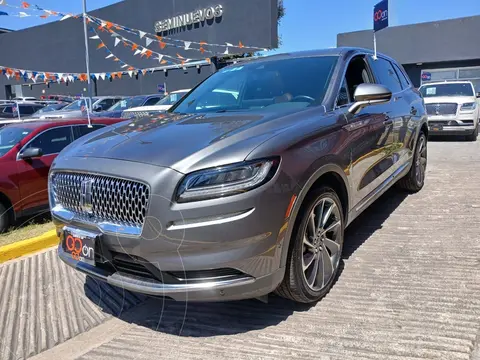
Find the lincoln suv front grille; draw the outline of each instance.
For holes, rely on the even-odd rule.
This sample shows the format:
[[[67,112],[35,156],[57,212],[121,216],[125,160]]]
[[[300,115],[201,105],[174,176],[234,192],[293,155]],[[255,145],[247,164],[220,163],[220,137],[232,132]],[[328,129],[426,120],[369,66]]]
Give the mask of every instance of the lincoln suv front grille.
[[[143,227],[150,198],[150,191],[147,185],[139,182],[106,176],[77,173],[66,173],[61,172],[53,174],[50,180],[53,204],[71,212],[78,218],[100,222],[109,222],[114,224],[131,226],[141,228]]]
[[[427,114],[430,115],[456,115],[458,105],[455,103],[439,103],[435,104],[427,104],[426,106]]]

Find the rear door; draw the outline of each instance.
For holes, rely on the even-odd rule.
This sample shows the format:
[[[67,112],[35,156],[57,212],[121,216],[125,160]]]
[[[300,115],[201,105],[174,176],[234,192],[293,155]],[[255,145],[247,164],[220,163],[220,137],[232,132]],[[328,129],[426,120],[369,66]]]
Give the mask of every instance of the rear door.
[[[391,134],[391,125],[387,112],[387,108],[381,105],[367,106],[354,116],[348,112],[348,107],[354,103],[354,93],[357,86],[363,83],[374,83],[375,79],[366,56],[362,55],[350,60],[337,100],[337,107],[341,108],[348,123],[344,128],[347,132],[349,138],[347,142],[353,144],[351,150],[351,160],[348,172],[350,179],[350,192],[354,198],[352,206],[368,200],[370,196],[388,177],[388,172],[392,165],[391,161],[386,157],[385,148],[391,145],[393,138]]]
[[[72,126],[62,126],[54,128],[48,129],[39,134],[22,147],[22,151],[28,148],[41,148],[43,153],[42,157],[31,159],[18,159],[17,164],[19,179],[20,194],[23,201],[23,210],[38,207],[48,206],[48,193],[47,189],[48,179],[48,173],[53,161],[60,151],[72,142],[73,138],[72,130]]]

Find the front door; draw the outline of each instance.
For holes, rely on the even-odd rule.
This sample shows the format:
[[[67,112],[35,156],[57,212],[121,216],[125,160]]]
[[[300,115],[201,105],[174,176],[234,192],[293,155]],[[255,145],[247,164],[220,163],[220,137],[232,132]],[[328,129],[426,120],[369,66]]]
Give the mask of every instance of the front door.
[[[53,161],[60,151],[72,142],[72,126],[63,126],[57,128],[49,129],[41,133],[23,146],[20,152],[27,148],[40,148],[43,154],[41,157],[29,159],[19,159],[17,162],[19,181],[20,195],[22,199],[22,210],[26,211],[34,208],[48,206],[48,174]]]
[[[376,105],[364,107],[358,114],[353,115],[348,112],[348,107],[354,103],[354,95],[356,87],[363,83],[374,83],[372,71],[365,56],[358,56],[350,60],[336,105],[343,111],[348,124],[344,127],[348,134],[352,146],[350,150],[351,159],[348,171],[350,179],[350,192],[353,196],[352,201],[352,208],[370,196],[388,177],[392,164],[391,159],[386,156],[386,149],[393,144],[394,140],[393,122],[388,111],[388,107],[384,105]]]

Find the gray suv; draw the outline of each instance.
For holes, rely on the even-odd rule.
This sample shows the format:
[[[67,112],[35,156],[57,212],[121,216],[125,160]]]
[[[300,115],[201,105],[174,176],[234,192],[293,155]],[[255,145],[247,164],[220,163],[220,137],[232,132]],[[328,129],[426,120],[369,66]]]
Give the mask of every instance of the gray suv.
[[[427,119],[423,101],[403,70],[393,59],[380,55],[376,60],[368,49],[339,48],[271,56],[223,68],[201,83],[166,113],[127,121],[83,137],[66,148],[55,160],[49,176],[49,192],[52,215],[61,239],[57,254],[67,264],[101,281],[136,292],[180,300],[216,301],[266,297],[271,291],[298,302],[310,303],[319,300],[333,284],[341,259],[345,228],[366,208],[395,183],[413,193],[423,188],[427,161]]]

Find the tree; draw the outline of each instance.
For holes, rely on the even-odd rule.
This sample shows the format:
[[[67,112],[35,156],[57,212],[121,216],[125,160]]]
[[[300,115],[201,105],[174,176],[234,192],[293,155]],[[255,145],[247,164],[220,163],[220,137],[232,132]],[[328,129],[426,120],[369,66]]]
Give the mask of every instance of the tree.
[[[255,54],[254,52],[250,52],[248,53],[231,55],[227,55],[220,58],[219,59],[220,62],[226,62],[233,59],[245,58],[249,57],[253,57]],[[277,22],[277,26],[280,26],[281,20],[284,16],[285,16],[286,12],[284,5],[283,0],[278,0],[278,5]],[[282,40],[280,35],[279,34],[278,41],[278,45],[282,45]]]

